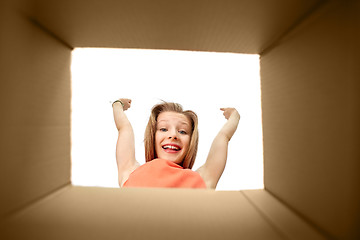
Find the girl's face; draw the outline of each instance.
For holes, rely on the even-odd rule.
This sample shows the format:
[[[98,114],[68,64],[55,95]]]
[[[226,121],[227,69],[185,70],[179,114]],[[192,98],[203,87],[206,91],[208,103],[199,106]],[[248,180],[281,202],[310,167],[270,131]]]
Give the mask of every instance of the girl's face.
[[[191,136],[191,123],[189,119],[183,114],[175,112],[163,112],[158,115],[157,122],[155,137],[155,149],[157,157],[162,159],[169,160],[177,164],[181,164],[189,148]]]

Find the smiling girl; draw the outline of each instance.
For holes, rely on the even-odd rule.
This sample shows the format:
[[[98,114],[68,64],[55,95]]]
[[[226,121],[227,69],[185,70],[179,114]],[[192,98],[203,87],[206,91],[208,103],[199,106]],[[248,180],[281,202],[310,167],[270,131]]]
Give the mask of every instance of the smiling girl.
[[[237,128],[240,116],[236,109],[232,108],[221,108],[227,121],[221,129],[213,141],[205,164],[195,171],[191,170],[196,157],[198,142],[198,122],[197,115],[192,111],[184,111],[180,104],[164,102],[153,107],[145,133],[145,153],[146,163],[140,166],[135,157],[135,148],[134,135],[132,127],[124,112],[131,106],[131,99],[118,99],[113,104],[113,111],[115,123],[119,133],[116,148],[116,157],[118,169],[118,178],[120,187],[166,187],[189,188],[206,188],[215,189],[226,165],[228,144],[230,140]]]

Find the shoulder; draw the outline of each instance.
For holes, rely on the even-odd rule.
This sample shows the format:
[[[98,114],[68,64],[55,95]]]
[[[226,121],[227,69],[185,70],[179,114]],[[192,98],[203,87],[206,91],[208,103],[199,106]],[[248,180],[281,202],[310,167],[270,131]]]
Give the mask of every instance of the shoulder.
[[[130,166],[122,171],[120,172],[119,170],[119,184],[121,188],[128,179],[132,172],[133,172],[140,167],[142,166],[137,162],[136,162]]]
[[[155,170],[159,168],[159,165],[163,165],[165,164],[161,161],[157,161],[162,159],[156,159],[149,161],[141,165],[137,162],[134,164],[121,171],[121,180],[119,183],[120,187],[123,187],[124,185],[128,180],[131,174],[132,176],[135,174],[137,178],[141,175],[141,178],[146,178],[150,173],[154,173]],[[119,173],[119,180],[120,178],[120,171]]]
[[[212,175],[211,177],[210,171],[207,171],[207,169],[205,165],[204,165],[195,171],[197,173],[198,173],[205,183],[206,187],[206,188],[211,189],[215,189],[217,184],[214,180],[215,179]]]

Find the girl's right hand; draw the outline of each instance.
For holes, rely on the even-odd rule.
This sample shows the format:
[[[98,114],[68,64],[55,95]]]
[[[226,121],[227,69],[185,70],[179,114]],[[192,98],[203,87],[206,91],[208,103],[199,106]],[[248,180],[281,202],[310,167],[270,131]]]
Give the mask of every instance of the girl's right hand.
[[[132,101],[131,99],[123,98],[118,99],[124,104],[123,109],[125,111],[131,107],[131,103]]]

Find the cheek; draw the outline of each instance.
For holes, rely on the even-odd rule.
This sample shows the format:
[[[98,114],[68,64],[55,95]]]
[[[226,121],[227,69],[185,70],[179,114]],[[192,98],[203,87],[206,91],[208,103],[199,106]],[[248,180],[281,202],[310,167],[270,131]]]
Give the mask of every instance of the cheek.
[[[190,140],[191,140],[190,136],[186,136],[183,140],[184,145],[188,148],[189,148],[190,144]]]
[[[160,142],[161,141],[163,137],[162,138],[162,133],[158,131],[155,133],[155,142]]]
[[[155,134],[155,147],[158,145],[159,141],[158,142],[159,137],[158,134]]]
[[[159,148],[157,147],[161,146],[161,143],[163,139],[163,137],[161,133],[162,132],[156,132],[155,135],[155,148]]]
[[[158,140],[159,139],[157,135],[158,134],[155,134],[154,149],[155,147],[154,151],[155,149],[155,156],[159,157],[158,154],[158,152],[161,150],[159,148],[160,144]]]

